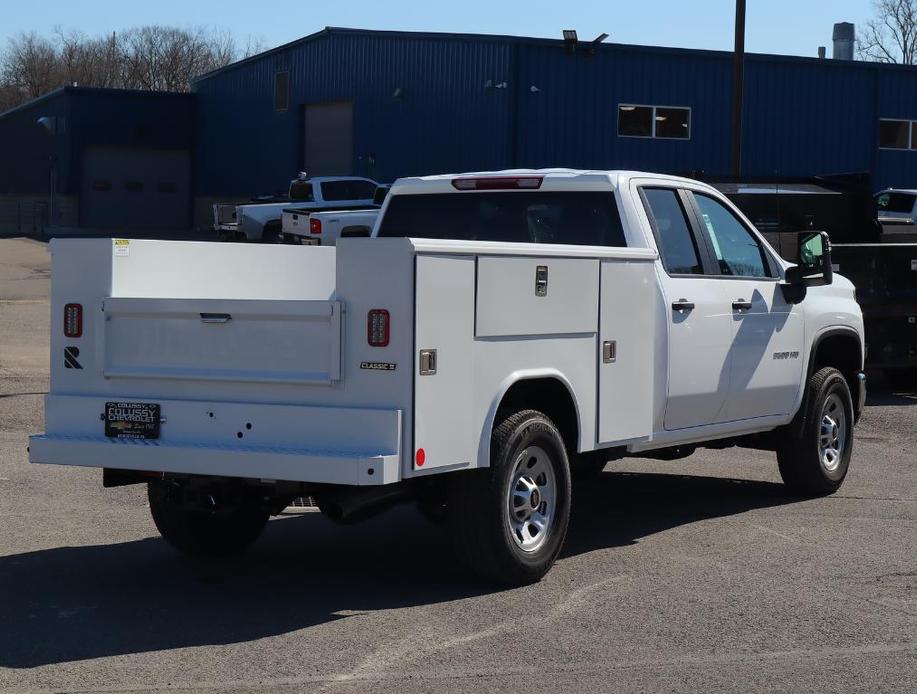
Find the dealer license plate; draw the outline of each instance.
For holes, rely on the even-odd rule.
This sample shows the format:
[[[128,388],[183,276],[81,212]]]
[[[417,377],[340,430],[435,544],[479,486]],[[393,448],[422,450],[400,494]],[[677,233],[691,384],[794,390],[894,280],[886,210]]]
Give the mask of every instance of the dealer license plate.
[[[160,434],[161,409],[159,404],[126,402],[107,402],[105,406],[104,422],[105,426],[105,436],[115,438],[158,439]]]

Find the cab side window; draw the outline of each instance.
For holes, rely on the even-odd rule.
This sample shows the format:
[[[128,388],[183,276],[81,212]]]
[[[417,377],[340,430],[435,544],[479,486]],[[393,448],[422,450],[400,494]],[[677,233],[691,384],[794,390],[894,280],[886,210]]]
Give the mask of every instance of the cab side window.
[[[703,224],[708,234],[720,275],[728,276],[765,278],[772,276],[766,254],[762,244],[731,211],[719,201],[707,195],[696,193],[694,195]]]
[[[656,188],[644,188],[642,191],[648,214],[652,223],[664,268],[670,275],[681,274],[693,274],[700,275],[704,272],[699,253],[682,204],[676,191],[672,189]]]

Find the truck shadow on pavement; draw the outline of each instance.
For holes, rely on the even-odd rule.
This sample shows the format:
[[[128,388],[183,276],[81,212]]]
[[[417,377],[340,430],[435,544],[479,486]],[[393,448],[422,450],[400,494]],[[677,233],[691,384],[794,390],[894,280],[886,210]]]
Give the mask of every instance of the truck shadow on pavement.
[[[0,667],[23,668],[95,658],[188,647],[240,643],[304,629],[365,612],[468,599],[492,593],[496,589],[467,579],[454,565],[444,535],[407,506],[358,526],[336,527],[315,512],[274,519],[253,549],[241,558],[211,563],[185,559],[171,550],[158,537],[108,545],[55,548],[0,557]],[[600,477],[575,489],[574,515],[562,560],[584,553],[633,544],[646,536],[689,523],[793,502],[778,484],[706,477],[605,471]]]

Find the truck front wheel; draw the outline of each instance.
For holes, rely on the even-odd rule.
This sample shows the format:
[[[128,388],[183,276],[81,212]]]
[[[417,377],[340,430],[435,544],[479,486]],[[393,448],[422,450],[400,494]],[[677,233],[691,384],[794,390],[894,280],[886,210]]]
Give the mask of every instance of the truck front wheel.
[[[808,381],[805,399],[796,418],[781,435],[777,448],[779,470],[785,485],[793,492],[816,496],[834,493],[841,485],[847,473],[852,452],[854,417],[851,394],[845,378],[836,368],[826,367],[817,371]]]
[[[472,571],[485,579],[508,585],[522,585],[538,581],[548,572],[561,549],[567,532],[571,502],[570,470],[564,440],[554,423],[542,412],[526,409],[508,416],[494,428],[491,441],[491,466],[485,469],[451,474],[447,512],[447,523],[457,554]]]
[[[259,537],[269,518],[269,511],[258,503],[242,498],[233,499],[223,498],[218,494],[202,493],[199,502],[190,503],[181,484],[167,479],[148,482],[148,497],[152,518],[163,539],[179,551],[192,556],[227,556],[240,553]]]

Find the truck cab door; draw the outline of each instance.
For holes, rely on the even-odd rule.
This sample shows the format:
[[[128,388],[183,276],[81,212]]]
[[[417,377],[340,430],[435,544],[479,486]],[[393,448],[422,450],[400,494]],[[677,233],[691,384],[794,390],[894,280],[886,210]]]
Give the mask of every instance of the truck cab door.
[[[653,186],[639,189],[658,247],[662,268],[659,272],[668,327],[668,370],[664,429],[673,430],[726,421],[725,406],[729,389],[729,366],[732,337],[732,318],[722,283],[705,274],[705,249],[699,238],[688,193],[679,189]]]
[[[787,303],[780,288],[778,267],[761,240],[725,203],[710,195],[696,192],[691,194],[698,225],[716,275],[715,281],[725,290],[722,309],[729,312],[732,329],[730,357],[730,382],[725,413],[729,422],[763,416],[788,414],[794,405],[802,378],[804,327],[800,306]]]

